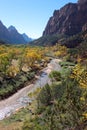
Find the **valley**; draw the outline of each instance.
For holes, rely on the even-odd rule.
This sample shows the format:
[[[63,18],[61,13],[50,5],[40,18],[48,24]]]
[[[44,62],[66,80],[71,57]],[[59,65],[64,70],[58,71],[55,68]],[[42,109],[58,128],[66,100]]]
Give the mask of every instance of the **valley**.
[[[60,2],[45,1],[32,1],[26,0],[26,2],[19,0],[20,1],[16,0],[11,3],[3,4],[3,0],[0,4],[7,5],[5,6],[1,6],[4,14],[5,8],[7,9],[5,15],[6,17],[6,13],[9,12],[8,15],[9,16],[8,21],[6,18],[6,27],[0,20],[0,130],[87,130],[87,0],[78,0],[77,2],[74,0],[69,0],[69,3],[62,1],[60,5]],[[44,14],[48,17],[52,11],[52,7],[54,9],[53,14],[48,18],[48,22],[43,30],[42,35],[40,32],[43,27],[43,21],[46,20]],[[28,34],[38,38],[31,38],[26,35]],[[13,18],[13,25],[11,25],[12,19]],[[9,13],[12,13],[10,16]],[[58,8],[56,7],[58,4]],[[13,16],[13,12],[15,15]],[[26,30],[26,34],[24,33]],[[16,26],[18,29],[17,31]]]

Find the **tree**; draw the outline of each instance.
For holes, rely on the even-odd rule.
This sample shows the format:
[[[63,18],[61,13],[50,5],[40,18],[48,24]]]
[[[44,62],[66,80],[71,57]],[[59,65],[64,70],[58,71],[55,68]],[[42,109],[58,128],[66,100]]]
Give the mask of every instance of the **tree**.
[[[74,68],[72,72],[71,78],[72,78],[76,79],[82,88],[87,88],[87,68],[83,67],[81,64],[77,64]]]

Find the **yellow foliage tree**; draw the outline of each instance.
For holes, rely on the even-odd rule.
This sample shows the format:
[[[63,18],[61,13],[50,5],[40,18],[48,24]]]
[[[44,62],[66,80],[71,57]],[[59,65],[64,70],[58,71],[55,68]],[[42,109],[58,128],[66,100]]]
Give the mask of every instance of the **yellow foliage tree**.
[[[12,65],[7,69],[7,75],[10,77],[15,77],[18,73],[20,70],[18,66]]]
[[[82,64],[77,64],[74,68],[72,73],[71,78],[75,78],[78,82],[82,88],[87,88],[87,69],[84,67],[80,65]]]
[[[34,65],[35,61],[37,61],[41,59],[41,54],[38,52],[34,50],[30,51],[26,51],[28,52],[26,53],[24,59],[25,57],[25,61],[28,65],[28,66],[32,67]]]
[[[61,57],[66,56],[68,50],[67,47],[63,46],[62,47],[59,43],[57,46],[56,44],[56,51],[54,53],[55,56]]]

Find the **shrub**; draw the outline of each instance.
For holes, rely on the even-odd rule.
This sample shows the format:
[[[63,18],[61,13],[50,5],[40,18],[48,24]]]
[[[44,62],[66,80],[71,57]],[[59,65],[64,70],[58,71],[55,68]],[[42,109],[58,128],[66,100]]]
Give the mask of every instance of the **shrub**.
[[[45,87],[43,87],[39,94],[37,99],[39,103],[44,104],[42,105],[46,105],[46,106],[51,104],[51,89],[49,85],[47,84],[46,83]]]
[[[49,75],[49,76],[52,80],[53,81],[61,81],[61,73],[57,71],[52,71]]]

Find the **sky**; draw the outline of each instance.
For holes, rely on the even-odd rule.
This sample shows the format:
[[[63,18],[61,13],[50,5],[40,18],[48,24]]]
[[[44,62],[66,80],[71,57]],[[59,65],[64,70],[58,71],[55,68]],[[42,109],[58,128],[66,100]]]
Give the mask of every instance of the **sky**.
[[[53,15],[54,10],[57,10],[64,6],[66,4],[70,2],[75,3],[78,1],[76,0],[0,0],[0,19],[6,27],[9,27],[11,25],[15,26],[15,27],[18,31],[18,32],[22,34],[22,33],[26,33],[29,37],[33,38],[37,38],[41,37],[44,30],[50,17]]]

